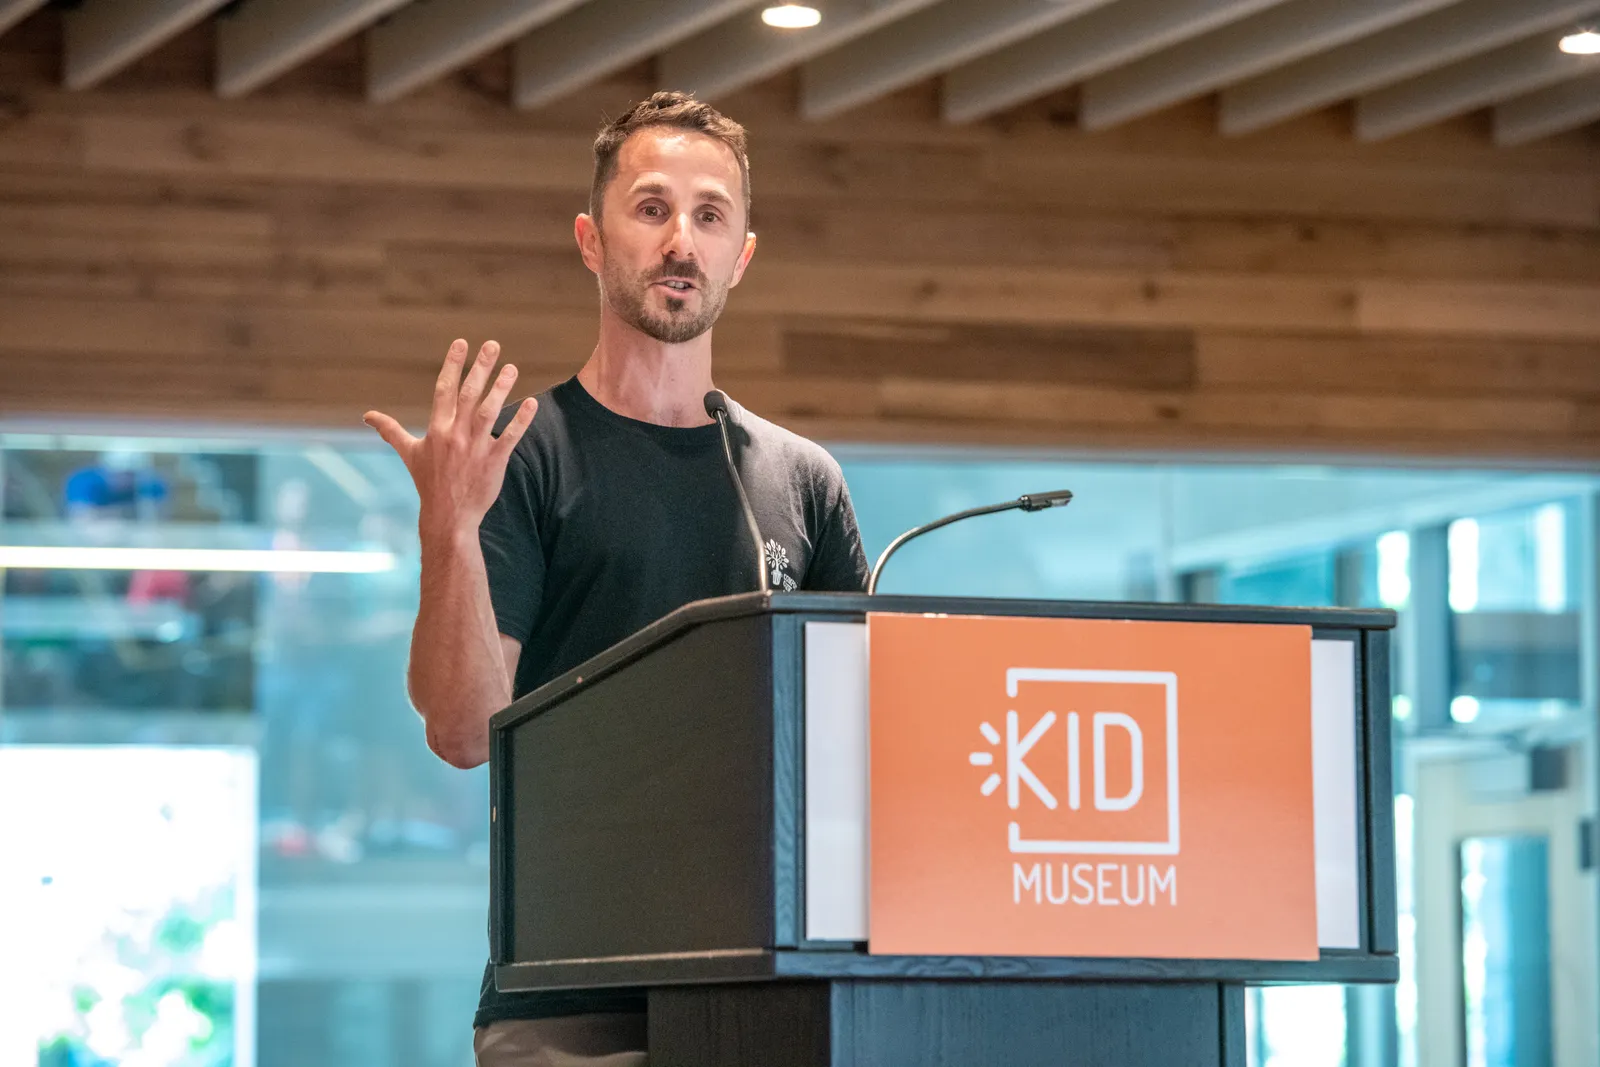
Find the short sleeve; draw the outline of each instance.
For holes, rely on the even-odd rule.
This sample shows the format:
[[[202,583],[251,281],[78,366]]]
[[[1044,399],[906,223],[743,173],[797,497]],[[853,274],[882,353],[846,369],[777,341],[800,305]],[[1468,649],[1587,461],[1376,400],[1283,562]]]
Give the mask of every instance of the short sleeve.
[[[805,575],[804,586],[807,590],[859,592],[866,590],[869,572],[851,499],[842,472],[830,458],[824,477],[822,499],[825,503],[821,528],[814,540],[815,550]]]
[[[491,600],[499,632],[526,644],[532,634],[541,602],[545,571],[545,559],[539,531],[537,482],[528,462],[517,449],[511,455],[500,493],[483,518],[479,532]]]

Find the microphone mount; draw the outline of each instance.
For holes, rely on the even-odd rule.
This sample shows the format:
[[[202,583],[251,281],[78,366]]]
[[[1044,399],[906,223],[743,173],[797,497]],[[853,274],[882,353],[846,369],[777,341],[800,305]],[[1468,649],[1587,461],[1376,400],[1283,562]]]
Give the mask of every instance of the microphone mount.
[[[755,548],[759,591],[764,594],[770,593],[770,583],[767,572],[765,543],[738,471],[732,449],[729,425],[730,419],[727,396],[720,390],[712,390],[705,394],[703,403],[706,413],[716,421],[719,427],[727,471],[734,487]]]
[[[1022,495],[1013,500],[966,510],[936,520],[903,533],[890,543],[878,558],[872,569],[867,588],[867,594],[875,594],[881,574],[890,557],[907,542],[929,532],[965,519],[1012,510],[1035,512],[1066,505],[1074,498],[1070,490],[1057,490],[1048,492]]]

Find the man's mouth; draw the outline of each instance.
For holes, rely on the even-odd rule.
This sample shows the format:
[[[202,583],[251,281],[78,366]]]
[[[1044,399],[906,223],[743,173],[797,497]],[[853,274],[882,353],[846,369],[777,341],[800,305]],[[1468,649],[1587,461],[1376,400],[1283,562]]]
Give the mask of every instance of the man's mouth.
[[[685,292],[692,291],[695,287],[692,283],[681,279],[663,279],[658,283],[676,292]]]

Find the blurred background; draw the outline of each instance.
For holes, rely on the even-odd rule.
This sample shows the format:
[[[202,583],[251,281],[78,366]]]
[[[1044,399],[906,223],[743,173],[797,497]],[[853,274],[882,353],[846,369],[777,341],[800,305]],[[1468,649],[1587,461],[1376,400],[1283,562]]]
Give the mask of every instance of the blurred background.
[[[1600,40],[1595,0],[843,0],[807,7],[722,0],[0,0],[0,1067],[139,1065],[463,1067],[486,943],[487,773],[452,770],[428,753],[402,681],[418,579],[415,494],[403,467],[358,421],[373,406],[419,423],[449,340],[498,338],[531,391],[573,374],[594,343],[594,285],[571,248],[571,218],[586,205],[593,129],[657,86],[695,89],[750,127],[759,255],[717,331],[718,383],[749,407],[826,443],[845,466],[870,558],[908,525],[1024,492],[1070,486],[1070,509],[963,524],[912,544],[885,574],[886,591],[1204,603],[1387,606],[1401,613],[1393,669],[1403,979],[1397,987],[1252,990],[1249,1058],[1260,1067],[1592,1067],[1600,1062],[1600,898],[1596,755],[1600,686]]]

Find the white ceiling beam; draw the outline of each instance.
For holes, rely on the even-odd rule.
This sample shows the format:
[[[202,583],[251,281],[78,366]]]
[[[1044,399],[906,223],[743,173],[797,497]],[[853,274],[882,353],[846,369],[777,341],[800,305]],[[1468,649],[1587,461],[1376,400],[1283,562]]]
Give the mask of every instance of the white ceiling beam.
[[[947,0],[923,12],[886,27],[809,62],[803,70],[800,112],[807,119],[826,119],[1043,31],[1110,1],[1100,0]]]
[[[514,40],[576,7],[583,0],[420,0],[367,32],[367,97],[374,102],[390,102]]]
[[[1283,0],[1123,0],[952,70],[945,78],[942,107],[947,122],[970,122],[1133,61]]]
[[[0,0],[0,33],[4,32],[45,4],[46,0]]]
[[[804,30],[782,30],[765,25],[757,13],[736,19],[663,52],[658,59],[658,77],[662,87],[689,90],[706,100],[723,97],[930,6],[935,0],[880,0],[876,3],[826,5],[820,25]]]
[[[1559,50],[1559,35],[1546,33],[1418,76],[1360,97],[1356,105],[1355,135],[1363,141],[1377,141],[1543,88],[1600,67],[1600,56],[1570,55]]]
[[[519,40],[513,51],[513,104],[520,108],[536,108],[624,68],[648,58],[751,7],[763,0],[679,0],[642,4],[639,0],[593,0]]]
[[[1084,86],[1080,122],[1085,129],[1102,129],[1146,115],[1237,81],[1369,35],[1442,8],[1456,0],[1297,0],[1274,7],[1255,17],[1237,21],[1088,81]]]
[[[1226,88],[1222,91],[1219,126],[1225,134],[1244,134],[1443,65],[1571,22],[1596,7],[1596,0],[1465,0],[1438,12],[1330,50]]]
[[[221,7],[228,0],[91,0],[64,13],[64,83],[71,89],[86,89],[117,72]]]
[[[249,0],[238,9],[217,19],[216,93],[225,98],[235,98],[253,91],[327,48],[361,30],[403,6],[411,0]]]
[[[1495,108],[1493,115],[1494,139],[1498,145],[1512,146],[1575,129],[1600,120],[1600,72],[1594,72],[1506,101]]]

